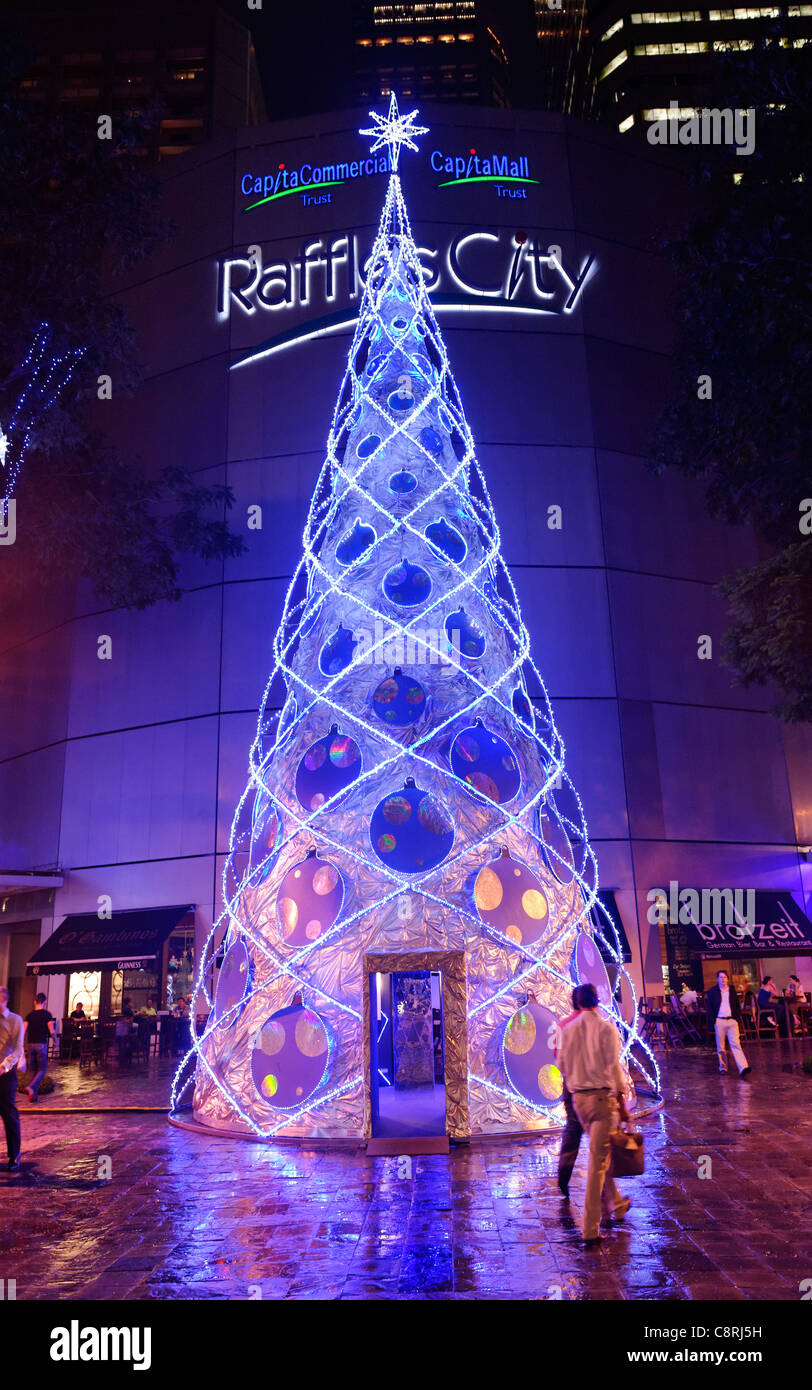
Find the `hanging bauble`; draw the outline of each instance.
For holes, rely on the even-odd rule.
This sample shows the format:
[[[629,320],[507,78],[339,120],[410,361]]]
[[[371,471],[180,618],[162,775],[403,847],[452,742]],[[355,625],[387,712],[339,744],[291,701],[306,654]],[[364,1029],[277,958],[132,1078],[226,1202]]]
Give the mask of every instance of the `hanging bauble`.
[[[345,628],[340,623],[338,628],[333,632],[321,650],[319,658],[319,667],[323,674],[327,676],[338,674],[348,666],[353,658],[353,652],[357,643],[351,630]]]
[[[337,726],[333,726],[329,734],[310,745],[300,762],[297,770],[295,787],[297,798],[307,811],[315,810],[348,787],[361,773],[361,756],[359,747],[351,738],[338,732]]]
[[[532,1104],[545,1107],[555,1106],[563,1097],[563,1079],[557,1065],[554,1048],[559,1022],[549,1010],[535,1002],[529,1002],[519,1009],[508,1022],[505,1028],[503,1044],[503,1059],[507,1076],[517,1093]]]
[[[405,560],[388,571],[383,580],[383,588],[386,598],[398,607],[415,607],[424,604],[429,598],[432,586],[430,577],[424,568]]]
[[[449,525],[445,518],[438,518],[426,527],[424,533],[431,546],[440,553],[443,558],[458,564],[465,558],[467,548],[464,538],[455,528]]]
[[[294,1005],[272,1015],[256,1035],[251,1056],[252,1079],[260,1096],[269,1106],[279,1109],[299,1109],[317,1091],[326,1073],[329,1052],[327,1029],[318,1014],[300,1005]]]
[[[525,863],[511,858],[504,848],[499,858],[484,866],[477,875],[474,890],[475,907],[483,923],[492,927],[517,945],[533,945],[543,937],[549,921],[549,905],[541,884]]]
[[[614,1007],[611,987],[605,964],[601,957],[595,942],[587,933],[578,930],[576,942],[572,957],[572,971],[579,984],[591,983],[596,990],[601,1007],[611,1011]]]
[[[392,726],[401,726],[416,722],[422,714],[426,705],[426,694],[421,684],[412,677],[404,675],[400,668],[396,668],[393,675],[380,683],[373,695],[373,708],[376,715],[385,724]]]
[[[401,495],[411,493],[417,486],[417,479],[414,474],[404,469],[393,473],[390,477],[388,485],[391,492]]]
[[[458,652],[461,657],[475,660],[483,655],[486,645],[485,635],[475,621],[462,609],[458,609],[445,620],[445,627],[452,649]]]
[[[249,990],[251,973],[250,960],[245,944],[241,941],[236,941],[228,949],[218,975],[213,1010],[215,1023],[230,1027],[234,1024],[242,1011]]]
[[[305,946],[320,938],[335,922],[341,910],[344,896],[344,883],[341,875],[334,865],[318,857],[315,850],[311,850],[306,859],[295,865],[285,874],[279,889],[277,901],[277,922],[287,944],[298,947]]]
[[[572,881],[574,874],[574,861],[572,847],[569,837],[555,807],[552,803],[538,807],[538,820],[539,832],[543,845],[545,860],[550,870],[562,885],[566,885]]]
[[[505,740],[485,728],[480,720],[475,725],[460,732],[453,742],[450,757],[452,771],[464,783],[497,804],[505,804],[515,797],[521,787],[521,779],[515,756]]]
[[[362,523],[359,517],[356,517],[353,526],[337,545],[336,550],[336,558],[339,564],[346,566],[351,564],[367,552],[377,539],[377,533],[372,526]]]
[[[436,867],[446,858],[452,847],[454,839],[453,823],[445,806],[432,794],[415,786],[412,779],[408,779],[403,790],[387,796],[375,809],[370,822],[370,838],[373,851],[387,867],[402,873],[415,873]]]

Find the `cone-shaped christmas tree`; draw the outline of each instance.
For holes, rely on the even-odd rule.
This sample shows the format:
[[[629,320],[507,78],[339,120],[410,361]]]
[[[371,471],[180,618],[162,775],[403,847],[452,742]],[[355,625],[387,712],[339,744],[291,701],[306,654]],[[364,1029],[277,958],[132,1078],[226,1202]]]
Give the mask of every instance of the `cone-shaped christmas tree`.
[[[591,979],[623,1032],[625,1058],[637,1048],[632,992],[612,925],[596,916],[596,868],[579,799],[564,769],[564,751],[500,550],[500,536],[443,342],[429,301],[396,170],[401,144],[414,148],[414,113],[402,118],[393,97],[387,117],[374,116],[376,145],[389,147],[391,174],[352,346],[304,536],[302,559],[289,589],[251,759],[251,777],[235,819],[223,890],[228,928],[213,1000],[208,993],[211,959],[203,961],[194,1011],[212,1010],[197,1042],[196,1116],[205,1125],[303,1137],[369,1134],[375,1110],[376,1044],[380,1023],[369,981],[382,971],[441,969],[443,982],[446,1119],[451,1136],[541,1129],[562,1123],[561,1081],[551,1048],[556,1020],[569,1014],[572,985]],[[283,681],[286,695],[280,715],[269,712]],[[596,929],[610,961],[611,979],[595,941]]]

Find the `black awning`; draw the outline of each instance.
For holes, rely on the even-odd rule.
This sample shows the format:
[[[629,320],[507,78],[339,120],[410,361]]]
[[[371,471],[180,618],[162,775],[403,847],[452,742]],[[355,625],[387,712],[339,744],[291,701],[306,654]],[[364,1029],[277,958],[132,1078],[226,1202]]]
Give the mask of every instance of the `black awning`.
[[[599,901],[605,909],[617,933],[622,957],[624,964],[630,963],[632,959],[632,953],[617,904],[614,890],[601,890],[599,894]],[[606,920],[598,907],[594,907],[592,912],[593,920],[599,932],[604,933],[607,928]],[[598,937],[596,941],[602,959],[607,964],[615,964],[614,958],[602,940]]]
[[[94,913],[68,915],[47,941],[40,946],[27,965],[28,975],[70,973],[76,970],[115,970],[147,968],[160,957],[166,938],[187,914],[194,911],[194,905],[182,905],[134,910],[114,911],[110,919],[101,919]]]
[[[787,891],[755,891],[754,921],[750,924],[734,919],[732,923],[708,924],[697,921],[682,921],[687,911],[680,909],[680,931],[684,932],[688,949],[703,958],[812,955],[812,924]],[[749,915],[744,894],[745,915]]]

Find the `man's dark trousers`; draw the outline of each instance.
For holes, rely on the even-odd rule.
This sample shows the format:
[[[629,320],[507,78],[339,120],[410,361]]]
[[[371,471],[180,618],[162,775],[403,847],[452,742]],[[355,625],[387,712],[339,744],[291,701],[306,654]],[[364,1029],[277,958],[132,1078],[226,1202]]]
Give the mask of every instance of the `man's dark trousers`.
[[[568,1186],[578,1154],[583,1131],[574,1109],[571,1094],[564,1083],[563,1098],[567,1120],[566,1125],[562,1138],[558,1168],[558,1179],[559,1185],[562,1189]]]
[[[0,1113],[5,1129],[9,1160],[15,1160],[19,1156],[21,1144],[20,1124],[19,1115],[16,1104],[17,1082],[17,1069],[15,1065],[11,1070],[0,1075]]]
[[[48,1043],[28,1044],[28,1053],[29,1071],[34,1075],[30,1085],[30,1089],[36,1098],[41,1083],[47,1071],[48,1055]]]

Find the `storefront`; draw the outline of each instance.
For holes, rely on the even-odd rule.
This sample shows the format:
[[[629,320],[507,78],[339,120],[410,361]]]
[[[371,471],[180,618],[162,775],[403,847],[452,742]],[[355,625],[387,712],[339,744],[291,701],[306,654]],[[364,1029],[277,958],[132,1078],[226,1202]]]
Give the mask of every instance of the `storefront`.
[[[34,954],[27,964],[27,975],[60,974],[66,976],[64,1016],[68,1018],[80,1002],[87,1018],[103,1020],[119,1016],[126,1000],[134,1015],[142,1011],[150,998],[157,1013],[171,1011],[181,997],[188,998],[192,991],[194,967],[194,906],[182,905],[129,911],[115,911],[105,920],[94,914],[70,914]]]
[[[734,920],[727,922],[706,922],[685,920],[687,915],[682,907],[675,919],[663,923],[665,947],[663,971],[665,992],[678,992],[684,982],[701,993],[714,984],[718,970],[726,970],[741,999],[756,994],[766,976],[771,976],[782,994],[788,987],[790,976],[797,976],[808,995],[812,981],[812,925],[788,892],[753,892],[753,913],[740,921]]]

